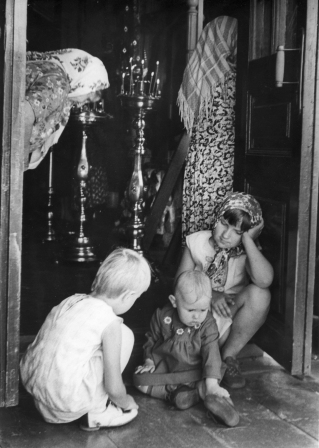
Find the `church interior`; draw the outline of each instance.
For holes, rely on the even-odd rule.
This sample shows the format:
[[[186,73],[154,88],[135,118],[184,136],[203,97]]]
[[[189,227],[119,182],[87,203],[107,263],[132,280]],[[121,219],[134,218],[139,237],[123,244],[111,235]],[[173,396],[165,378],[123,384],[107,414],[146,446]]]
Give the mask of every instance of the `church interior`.
[[[116,247],[136,247],[150,262],[152,269],[152,285],[123,317],[125,322],[134,332],[135,342],[132,356],[123,376],[128,389],[139,405],[139,417],[127,427],[89,433],[80,432],[77,422],[60,425],[51,425],[42,421],[26,391],[20,384],[18,406],[0,409],[0,446],[14,448],[31,447],[119,447],[209,447],[294,448],[318,446],[319,342],[318,299],[314,305],[311,378],[293,376],[258,346],[258,341],[253,339],[242,351],[239,362],[249,386],[231,393],[241,417],[240,425],[230,429],[208,418],[202,404],[181,413],[160,400],[144,396],[133,388],[131,378],[134,369],[141,361],[145,333],[154,310],[164,305],[172,292],[175,273],[182,254],[181,227],[184,158],[178,161],[177,152],[185,150],[183,143],[184,128],[176,101],[187,59],[190,12],[195,11],[198,1],[170,0],[29,0],[27,8],[27,51],[44,52],[67,48],[79,48],[101,59],[107,70],[110,85],[98,103],[90,103],[80,110],[74,109],[62,137],[37,168],[25,171],[23,179],[20,340],[20,355],[35,337],[49,311],[67,297],[75,293],[88,293],[101,262]],[[142,68],[143,88],[147,92],[154,90],[154,101],[142,118],[144,123],[131,124],[137,113],[120,97],[130,86],[131,57]],[[233,15],[249,21],[249,0],[204,0],[201,13],[204,25],[220,15]],[[129,194],[134,173],[142,175],[143,202],[141,211]],[[89,173],[84,180],[78,175],[84,154]],[[132,225],[132,216],[141,221],[137,230]],[[319,296],[318,273],[314,291]],[[86,244],[78,243],[81,235],[85,235]],[[165,176],[170,170],[172,178],[165,183]],[[142,137],[142,154],[137,154]],[[84,122],[81,116],[92,118]],[[160,189],[162,181],[166,191]],[[164,197],[159,200],[159,191]]]

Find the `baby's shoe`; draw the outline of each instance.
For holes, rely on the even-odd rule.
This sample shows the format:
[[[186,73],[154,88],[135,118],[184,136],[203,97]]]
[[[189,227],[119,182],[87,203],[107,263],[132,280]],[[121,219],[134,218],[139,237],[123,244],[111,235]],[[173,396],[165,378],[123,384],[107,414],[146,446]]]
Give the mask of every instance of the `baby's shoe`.
[[[192,388],[188,386],[184,385],[174,390],[169,396],[169,401],[177,408],[181,410],[185,410],[199,403],[200,399],[199,393],[197,388]]]
[[[205,406],[216,420],[220,420],[221,421],[228,426],[232,427],[236,426],[239,422],[239,415],[235,409],[232,401],[230,398],[220,397],[216,395],[207,395],[204,401]]]
[[[122,426],[128,423],[136,417],[138,412],[137,409],[128,410],[128,411],[123,410],[115,405],[110,401],[104,412],[98,413],[94,413],[90,412],[82,417],[80,427],[82,430],[89,431],[95,431],[101,428],[109,428],[113,427]]]

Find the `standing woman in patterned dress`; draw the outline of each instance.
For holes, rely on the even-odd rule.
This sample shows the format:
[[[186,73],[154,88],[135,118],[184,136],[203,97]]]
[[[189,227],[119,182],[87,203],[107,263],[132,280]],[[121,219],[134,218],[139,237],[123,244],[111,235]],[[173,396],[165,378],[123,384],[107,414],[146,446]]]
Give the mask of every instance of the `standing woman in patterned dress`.
[[[178,96],[179,110],[187,131],[191,136],[184,177],[183,196],[182,228],[183,244],[187,235],[202,230],[211,228],[212,212],[224,199],[227,193],[232,191],[233,183],[234,150],[235,132],[234,128],[235,120],[235,94],[237,43],[237,19],[226,16],[220,16],[207,24],[202,33],[192,56],[184,72],[182,84]]]
[[[34,169],[41,162],[52,145],[56,144],[68,121],[71,107],[75,104],[79,107],[90,101],[98,101],[101,97],[101,91],[109,87],[109,82],[107,72],[101,60],[79,49],[64,49],[45,53],[33,52],[27,52],[25,110],[24,169]]]

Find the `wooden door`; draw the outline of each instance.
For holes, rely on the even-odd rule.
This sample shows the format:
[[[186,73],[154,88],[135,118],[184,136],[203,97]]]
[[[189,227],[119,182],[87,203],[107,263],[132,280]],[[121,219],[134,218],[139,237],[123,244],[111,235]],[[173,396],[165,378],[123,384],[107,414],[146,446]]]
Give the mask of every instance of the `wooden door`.
[[[239,102],[237,126],[237,144],[235,160],[235,180],[234,191],[246,191],[258,198],[263,210],[265,227],[260,240],[265,255],[274,266],[275,276],[271,290],[272,294],[271,309],[266,323],[256,335],[256,341],[265,351],[294,374],[310,373],[311,347],[311,330],[313,297],[315,232],[313,228],[316,224],[310,211],[316,209],[317,190],[311,188],[314,177],[313,165],[314,149],[313,141],[315,77],[318,5],[316,0],[290,1],[285,2],[252,0],[250,6],[250,16],[248,65],[244,66],[242,80],[239,76],[239,87],[244,93]],[[275,81],[277,45],[283,45],[287,48],[300,48],[300,50],[284,52],[286,58],[284,81],[289,83],[277,87]],[[239,23],[239,31],[242,40],[247,24]]]

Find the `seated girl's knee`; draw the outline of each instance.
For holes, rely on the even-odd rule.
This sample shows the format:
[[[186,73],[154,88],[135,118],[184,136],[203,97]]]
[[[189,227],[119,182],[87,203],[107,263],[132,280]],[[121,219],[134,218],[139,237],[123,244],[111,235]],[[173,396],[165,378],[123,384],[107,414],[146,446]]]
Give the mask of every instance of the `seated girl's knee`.
[[[249,291],[249,297],[251,301],[252,304],[260,309],[267,310],[269,309],[271,298],[271,294],[269,289],[267,288],[261,288],[253,284],[248,285]]]
[[[258,294],[256,302],[259,309],[267,314],[268,314],[269,308],[270,308],[271,294],[269,289],[267,288],[258,288]]]
[[[271,295],[270,290],[267,288],[259,288],[259,292],[258,293],[260,298],[261,298],[262,302],[266,308],[267,307],[270,305]]]

